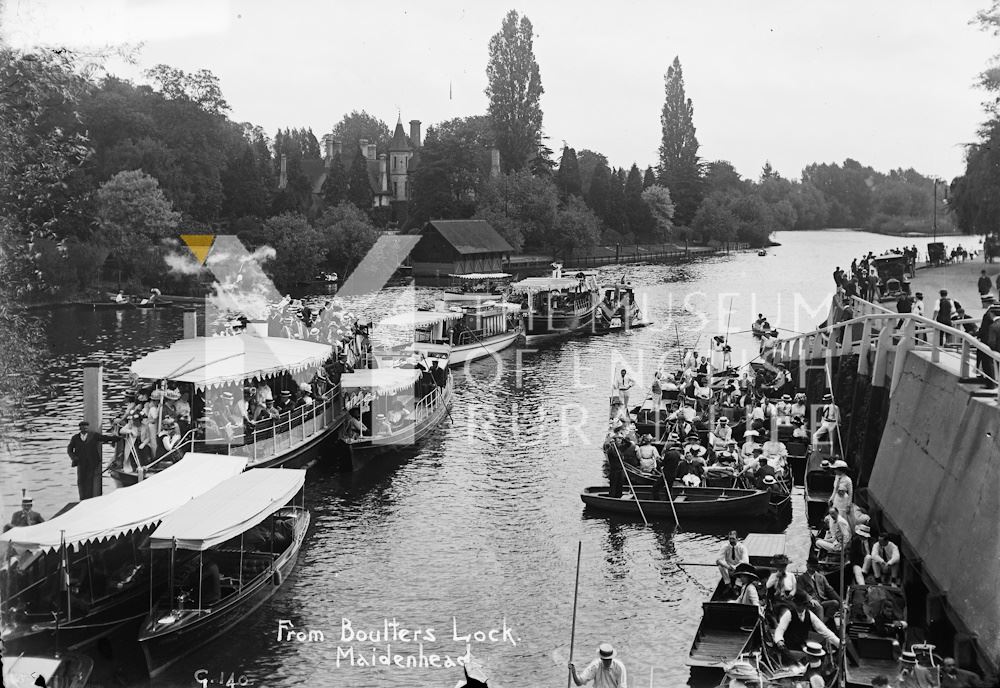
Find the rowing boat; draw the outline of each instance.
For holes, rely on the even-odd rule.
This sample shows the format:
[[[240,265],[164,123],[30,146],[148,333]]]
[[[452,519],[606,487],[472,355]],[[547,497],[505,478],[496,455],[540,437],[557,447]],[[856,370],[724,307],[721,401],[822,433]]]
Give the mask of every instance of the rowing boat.
[[[720,669],[743,654],[759,648],[761,639],[761,611],[758,606],[734,603],[721,578],[710,599],[702,605],[703,617],[692,643],[687,662],[687,666],[711,669]],[[760,598],[764,598],[763,583],[773,570],[771,563],[774,556],[785,553],[785,534],[774,534],[749,533],[742,543],[748,552],[749,561],[759,579],[757,585]]]
[[[720,488],[671,488],[672,501],[652,499],[652,487],[638,486],[630,493],[620,498],[611,497],[609,486],[587,487],[581,494],[581,500],[589,507],[602,511],[639,516],[641,508],[646,517],[661,520],[673,520],[675,510],[677,519],[712,519],[743,516],[748,517],[765,516],[769,511],[769,495],[767,491]]]

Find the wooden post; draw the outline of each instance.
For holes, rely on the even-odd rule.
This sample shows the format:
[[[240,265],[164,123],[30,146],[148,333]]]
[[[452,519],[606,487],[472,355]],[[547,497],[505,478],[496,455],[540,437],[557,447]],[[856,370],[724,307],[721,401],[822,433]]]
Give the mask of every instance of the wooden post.
[[[894,393],[902,375],[902,372],[908,352],[914,347],[914,333],[916,322],[912,319],[907,319],[903,329],[902,337],[896,349],[895,356],[893,362],[890,389],[889,393],[891,397]],[[936,332],[931,333],[936,335]]]
[[[857,371],[858,375],[865,376],[869,374],[869,369],[868,355],[871,347],[872,325],[872,320],[868,319],[864,322],[859,351],[858,369]]]
[[[89,423],[92,432],[101,433],[103,429],[102,421],[103,401],[103,367],[98,363],[89,363],[84,365],[84,420]],[[94,475],[93,496],[103,495],[102,484],[103,469],[102,446],[99,442],[97,448],[99,463]]]

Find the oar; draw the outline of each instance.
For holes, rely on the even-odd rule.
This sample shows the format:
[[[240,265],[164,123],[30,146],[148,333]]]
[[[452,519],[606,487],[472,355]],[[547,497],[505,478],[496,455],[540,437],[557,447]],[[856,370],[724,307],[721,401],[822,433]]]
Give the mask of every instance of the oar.
[[[580,563],[582,548],[582,541],[578,541],[578,552],[576,568],[576,579],[574,591],[573,609],[571,631],[571,640],[569,656],[570,664],[572,661],[575,639],[575,627],[577,606],[579,579]],[[572,680],[572,670],[569,670],[567,680],[567,688],[570,688]]]
[[[619,459],[622,470],[629,485],[630,491],[631,491],[644,522],[645,525],[649,525],[648,521],[641,506],[641,501],[635,493],[632,483],[622,457],[616,443],[612,441],[612,446],[613,446]]]

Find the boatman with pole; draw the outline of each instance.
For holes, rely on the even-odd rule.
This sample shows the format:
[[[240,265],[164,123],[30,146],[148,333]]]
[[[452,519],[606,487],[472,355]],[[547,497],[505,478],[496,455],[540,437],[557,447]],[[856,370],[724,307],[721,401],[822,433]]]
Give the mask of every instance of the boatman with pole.
[[[604,643],[599,646],[599,657],[586,666],[582,672],[578,673],[574,663],[570,662],[568,666],[573,680],[577,686],[582,686],[593,681],[594,688],[627,688],[626,669],[623,663],[619,660],[614,658],[615,652],[611,644]]]

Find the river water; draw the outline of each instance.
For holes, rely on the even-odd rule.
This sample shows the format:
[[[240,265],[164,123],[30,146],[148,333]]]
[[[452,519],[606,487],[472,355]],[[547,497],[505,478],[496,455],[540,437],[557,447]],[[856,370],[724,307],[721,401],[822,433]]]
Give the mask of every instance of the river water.
[[[240,680],[259,686],[453,686],[461,677],[461,669],[384,665],[384,656],[456,658],[466,652],[469,634],[473,658],[485,665],[493,688],[559,684],[567,679],[577,545],[582,543],[574,659],[581,667],[592,659],[600,642],[614,643],[634,685],[678,686],[691,681],[685,661],[707,592],[716,582],[716,569],[692,564],[714,561],[725,532],[735,525],[743,535],[761,524],[653,524],[586,513],[578,496],[582,487],[605,484],[601,452],[612,373],[625,366],[645,389],[659,360],[671,371],[678,360],[678,344],[705,351],[712,335],[729,331],[737,362],[758,355],[748,328],[759,312],[787,334],[811,330],[826,317],[835,266],[848,267],[852,258],[902,245],[899,239],[856,231],[777,233],[779,245],[762,258],[751,251],[680,265],[607,266],[599,271],[610,280],[628,273],[654,326],[628,333],[568,340],[533,351],[506,350],[498,363],[488,359],[456,372],[455,401],[450,418],[407,457],[354,476],[313,468],[307,482],[307,502],[314,519],[295,572],[275,597],[238,628],[175,666],[152,686],[197,686],[195,672],[210,685]],[[30,400],[29,411],[4,441],[0,477],[4,519],[17,508],[22,486],[34,492],[35,508],[47,517],[76,497],[75,478],[64,450],[82,411],[82,365],[90,360],[103,362],[108,405],[120,403],[130,361],[182,336],[180,310],[93,312],[66,308],[44,314],[51,351],[45,394]],[[807,542],[801,498],[796,498],[788,538],[793,570],[802,567]],[[379,309],[409,297],[406,288],[390,288],[379,297]],[[279,641],[280,622],[317,635]],[[417,301],[430,301],[435,292],[418,288]]]

